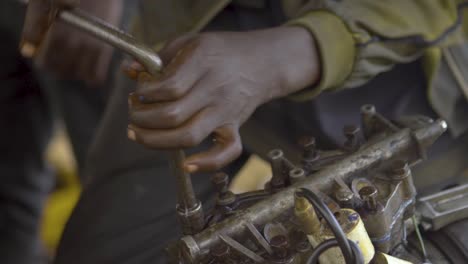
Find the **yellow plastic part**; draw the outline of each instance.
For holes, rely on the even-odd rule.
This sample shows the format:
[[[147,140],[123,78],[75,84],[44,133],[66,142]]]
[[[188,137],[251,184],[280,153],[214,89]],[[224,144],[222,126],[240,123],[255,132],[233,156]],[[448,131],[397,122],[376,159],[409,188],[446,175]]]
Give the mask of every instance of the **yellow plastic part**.
[[[348,239],[354,241],[359,247],[362,253],[364,259],[364,263],[370,263],[376,253],[373,245],[362,221],[358,213],[351,209],[341,209],[338,213],[335,214],[340,224]],[[333,263],[336,264],[345,264],[344,258],[340,249],[335,247],[325,251],[319,259],[321,264]],[[315,236],[314,239],[321,242],[325,240],[334,238],[333,232],[329,228],[326,223],[322,223],[323,229],[319,236]]]
[[[307,200],[307,199],[303,197],[295,196],[295,205],[294,212],[297,219],[300,224],[302,229],[305,233],[309,235],[314,234],[320,232],[321,224],[316,214],[314,209],[311,204]]]

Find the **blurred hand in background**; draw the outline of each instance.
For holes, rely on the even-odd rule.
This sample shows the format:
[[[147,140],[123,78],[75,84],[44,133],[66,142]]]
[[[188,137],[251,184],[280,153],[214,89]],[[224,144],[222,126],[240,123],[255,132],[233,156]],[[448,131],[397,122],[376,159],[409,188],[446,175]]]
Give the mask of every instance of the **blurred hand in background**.
[[[34,57],[35,63],[41,68],[53,72],[58,78],[62,79],[83,80],[89,85],[95,86],[101,84],[106,80],[112,56],[113,51],[112,47],[74,28],[63,23],[59,20],[54,20],[53,17],[58,10],[79,6],[79,8],[114,25],[118,25],[121,18],[123,7],[122,0],[101,0],[97,1],[91,0],[54,0],[52,6],[48,5],[42,0],[30,0],[23,33],[21,45],[21,51],[24,56],[29,57]],[[50,16],[43,16],[47,12]]]

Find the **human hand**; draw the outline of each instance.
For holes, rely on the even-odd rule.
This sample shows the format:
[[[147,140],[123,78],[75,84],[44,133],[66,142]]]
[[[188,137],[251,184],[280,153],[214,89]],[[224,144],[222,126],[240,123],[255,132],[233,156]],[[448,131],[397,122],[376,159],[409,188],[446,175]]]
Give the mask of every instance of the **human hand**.
[[[82,80],[91,85],[97,85],[102,83],[106,80],[113,51],[112,47],[76,29],[64,24],[60,21],[48,21],[49,25],[45,31],[43,26],[39,26],[33,22],[40,21],[38,12],[34,12],[35,9],[39,9],[41,7],[34,8],[34,3],[42,0],[32,0],[28,9],[24,27],[21,48],[22,54],[27,57],[34,57],[35,62],[39,67],[50,71],[56,74],[60,79],[73,79]],[[120,20],[123,6],[121,0],[105,0],[101,1],[85,0],[54,0],[52,6],[58,9],[70,8],[75,6],[80,2],[80,8],[87,12],[100,18],[112,24],[117,25]]]
[[[185,163],[185,169],[189,172],[218,170],[239,156],[242,149],[238,128],[245,122],[258,106],[266,102],[295,92],[315,83],[319,77],[319,60],[312,35],[305,29],[298,27],[281,27],[267,30],[240,33],[228,32],[206,33],[195,36],[184,36],[168,44],[160,54],[167,66],[162,75],[154,79],[149,78],[142,66],[136,63],[126,67],[128,75],[140,81],[138,88],[129,98],[130,120],[128,131],[129,138],[149,147],[159,149],[188,148],[198,145],[211,134],[214,140],[214,146],[207,151],[188,157]]]

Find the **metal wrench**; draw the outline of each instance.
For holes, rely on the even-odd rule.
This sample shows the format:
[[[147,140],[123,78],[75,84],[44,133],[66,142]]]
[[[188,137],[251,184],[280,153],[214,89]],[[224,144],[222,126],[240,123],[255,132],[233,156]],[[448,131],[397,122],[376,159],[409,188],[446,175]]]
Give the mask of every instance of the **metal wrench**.
[[[153,76],[160,74],[163,70],[163,63],[160,57],[150,48],[140,43],[128,34],[100,19],[90,15],[78,9],[65,9],[57,11],[56,18],[112,46],[117,49],[130,55],[145,67],[146,71]],[[183,232],[188,235],[192,235],[197,233],[203,229],[205,223],[201,203],[196,197],[194,192],[190,174],[186,173],[184,167],[185,153],[179,149],[170,152],[173,170],[176,178],[177,190],[177,212],[183,228]],[[24,4],[28,1],[18,0]]]

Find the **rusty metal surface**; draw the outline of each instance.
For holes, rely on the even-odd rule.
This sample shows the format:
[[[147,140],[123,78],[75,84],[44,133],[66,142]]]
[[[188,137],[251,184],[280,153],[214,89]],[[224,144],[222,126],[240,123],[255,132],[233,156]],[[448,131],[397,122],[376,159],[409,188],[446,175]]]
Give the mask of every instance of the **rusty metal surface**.
[[[233,249],[237,251],[240,254],[252,260],[256,263],[262,263],[266,260],[264,258],[258,255],[238,242],[231,238],[225,235],[219,235],[220,240],[221,240]]]
[[[262,235],[251,223],[247,223],[246,226],[250,232],[252,236],[259,245],[261,245],[266,252],[271,255],[273,254],[273,251],[270,245],[265,239]]]
[[[343,151],[325,152],[317,155],[320,151],[315,149],[305,148],[306,154],[302,166],[313,168],[307,177],[287,178],[292,171],[299,168],[289,167],[290,171],[284,176],[284,169],[278,161],[272,158],[277,158],[279,151],[275,151],[270,155],[276,176],[285,187],[279,190],[267,190],[260,192],[262,197],[260,201],[246,208],[234,210],[234,215],[228,216],[223,220],[211,225],[196,235],[184,237],[180,242],[185,261],[189,263],[203,263],[210,258],[210,251],[223,243],[219,235],[226,236],[240,242],[252,237],[252,226],[261,227],[276,222],[285,224],[287,232],[293,232],[291,226],[298,225],[290,218],[294,202],[294,194],[297,189],[303,187],[319,190],[323,197],[335,193],[332,197],[341,197],[336,202],[329,198],[327,204],[334,207],[341,205],[363,208],[364,221],[380,223],[374,225],[368,224],[368,232],[376,240],[384,237],[383,245],[379,246],[382,251],[387,252],[396,244],[404,240],[405,235],[403,221],[414,212],[415,191],[408,165],[417,163],[424,155],[425,150],[446,130],[446,124],[442,121],[427,120],[424,124],[419,124],[417,128],[406,128],[383,118],[376,111],[370,116],[366,116],[367,120],[364,124],[364,131],[373,131],[366,136],[367,142],[361,145],[354,142],[359,128],[348,126],[346,130],[347,144],[348,148]],[[353,193],[351,183],[354,179],[358,179],[364,175],[368,175],[361,181],[366,184],[372,183],[368,178],[375,182],[376,192],[372,192],[367,204],[362,200],[358,193]],[[243,195],[254,197],[257,193]],[[384,240],[389,236],[393,236],[392,240]],[[190,241],[189,245],[184,245],[184,241]],[[387,174],[382,177],[376,172]],[[366,111],[373,107],[368,107],[362,110]],[[298,248],[300,243],[293,245]],[[320,160],[320,156],[327,161]],[[353,148],[348,147],[353,144]]]

